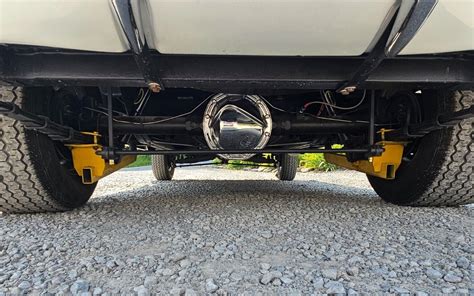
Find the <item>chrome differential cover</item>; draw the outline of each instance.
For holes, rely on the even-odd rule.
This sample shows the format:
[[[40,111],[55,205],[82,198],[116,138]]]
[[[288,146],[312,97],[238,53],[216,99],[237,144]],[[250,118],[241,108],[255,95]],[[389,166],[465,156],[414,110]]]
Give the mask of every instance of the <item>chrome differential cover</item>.
[[[270,111],[265,102],[260,96],[254,95],[218,94],[211,98],[204,113],[203,124],[203,130],[205,139],[210,149],[215,150],[230,149],[234,150],[243,149],[260,149],[264,148],[270,139],[272,128],[272,120]],[[229,159],[244,160],[253,156],[255,154],[219,154],[222,158]]]

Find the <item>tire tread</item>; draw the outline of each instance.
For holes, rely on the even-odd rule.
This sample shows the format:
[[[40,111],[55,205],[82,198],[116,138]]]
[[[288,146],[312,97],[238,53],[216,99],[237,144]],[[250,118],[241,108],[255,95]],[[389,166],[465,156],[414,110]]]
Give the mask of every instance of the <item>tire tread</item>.
[[[291,181],[295,178],[299,164],[299,162],[298,155],[287,154],[283,154],[279,162],[279,166],[277,176],[279,180],[286,181]]]
[[[464,120],[455,126],[452,134],[452,138],[447,149],[444,161],[432,185],[428,187],[419,199],[409,204],[415,206],[456,206],[474,203],[474,194],[473,189],[474,185],[473,174],[474,155],[472,147],[473,143],[473,118]],[[456,104],[456,111],[467,108],[474,104],[474,91],[456,91],[452,98]]]
[[[170,170],[169,168],[170,164],[170,162],[167,156],[165,155],[152,155],[152,170],[154,175],[156,179],[160,181],[163,180],[171,180],[174,174],[174,168]]]
[[[0,117],[0,124],[0,212],[9,213],[29,213],[59,211],[65,210],[65,208],[55,201],[38,180],[35,169],[31,160],[31,156],[25,136],[23,127],[21,123],[15,120],[5,117]],[[15,87],[2,87],[0,90],[0,100],[6,102],[13,102],[21,106],[24,98],[22,89]]]

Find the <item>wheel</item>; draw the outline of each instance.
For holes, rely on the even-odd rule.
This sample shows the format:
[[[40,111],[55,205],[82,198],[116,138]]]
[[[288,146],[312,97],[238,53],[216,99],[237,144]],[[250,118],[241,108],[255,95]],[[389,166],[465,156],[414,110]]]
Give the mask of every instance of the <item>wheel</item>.
[[[164,155],[152,155],[152,170],[154,175],[157,180],[171,180],[173,177],[175,169],[175,162],[173,157],[172,156]]]
[[[297,169],[299,165],[299,160],[298,155],[288,154],[282,154],[279,160],[278,166],[277,169],[277,176],[279,180],[288,181],[290,181],[294,179],[296,175]]]
[[[369,181],[376,192],[385,201],[399,205],[420,206],[454,206],[474,203],[474,176],[473,172],[474,160],[473,133],[473,119],[471,118],[458,123],[455,127],[432,132],[420,139],[414,148],[409,149],[410,155],[405,156],[394,180],[387,180],[368,176]],[[457,91],[453,92],[443,91],[432,91],[424,93],[421,101],[424,106],[425,114],[438,114],[437,110],[444,112],[455,111],[468,108],[474,104],[474,91]],[[426,113],[429,109],[433,112]]]
[[[80,178],[72,168],[71,153],[61,144],[55,143],[46,136],[31,130],[25,130],[20,122],[4,117],[0,117],[0,212],[7,213],[32,213],[70,210],[81,206],[87,202],[95,189],[95,185],[83,185]],[[49,104],[52,96],[52,91],[41,88],[28,88],[0,87],[0,100],[16,103],[25,110],[46,115],[48,107],[53,105]]]

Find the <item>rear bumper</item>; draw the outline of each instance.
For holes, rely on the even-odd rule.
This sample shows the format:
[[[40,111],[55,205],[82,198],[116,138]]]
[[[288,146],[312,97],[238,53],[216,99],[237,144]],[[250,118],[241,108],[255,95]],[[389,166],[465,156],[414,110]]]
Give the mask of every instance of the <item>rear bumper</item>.
[[[158,74],[164,88],[194,88],[208,90],[251,93],[255,91],[270,90],[294,90],[334,89],[343,82],[348,80],[364,61],[366,57],[323,57],[315,58],[291,57],[204,56],[186,55],[169,55],[151,54],[152,62],[160,65]],[[33,53],[6,51],[0,47],[0,82],[18,85],[47,85],[68,86],[72,85],[95,86],[124,86],[143,87],[147,85],[132,55],[128,53],[112,54],[81,52],[64,52],[46,51]],[[473,54],[457,55],[459,56],[433,56],[399,57],[384,60],[365,82],[365,87],[396,88],[466,86],[472,86],[474,82],[474,63]]]

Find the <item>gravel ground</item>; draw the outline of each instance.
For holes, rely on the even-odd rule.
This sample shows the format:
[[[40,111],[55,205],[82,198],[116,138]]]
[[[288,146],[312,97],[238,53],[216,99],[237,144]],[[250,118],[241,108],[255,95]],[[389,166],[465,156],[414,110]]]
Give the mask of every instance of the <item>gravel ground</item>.
[[[201,295],[206,293],[260,295],[279,294],[285,295],[354,293],[371,294],[459,294],[474,295],[474,207],[448,208],[404,208],[382,203],[370,188],[363,174],[345,171],[299,174],[294,182],[276,181],[272,173],[207,168],[177,169],[174,182],[155,182],[149,169],[121,171],[102,180],[91,202],[84,208],[66,213],[31,215],[0,215],[0,295],[57,293],[68,294],[169,294]]]

